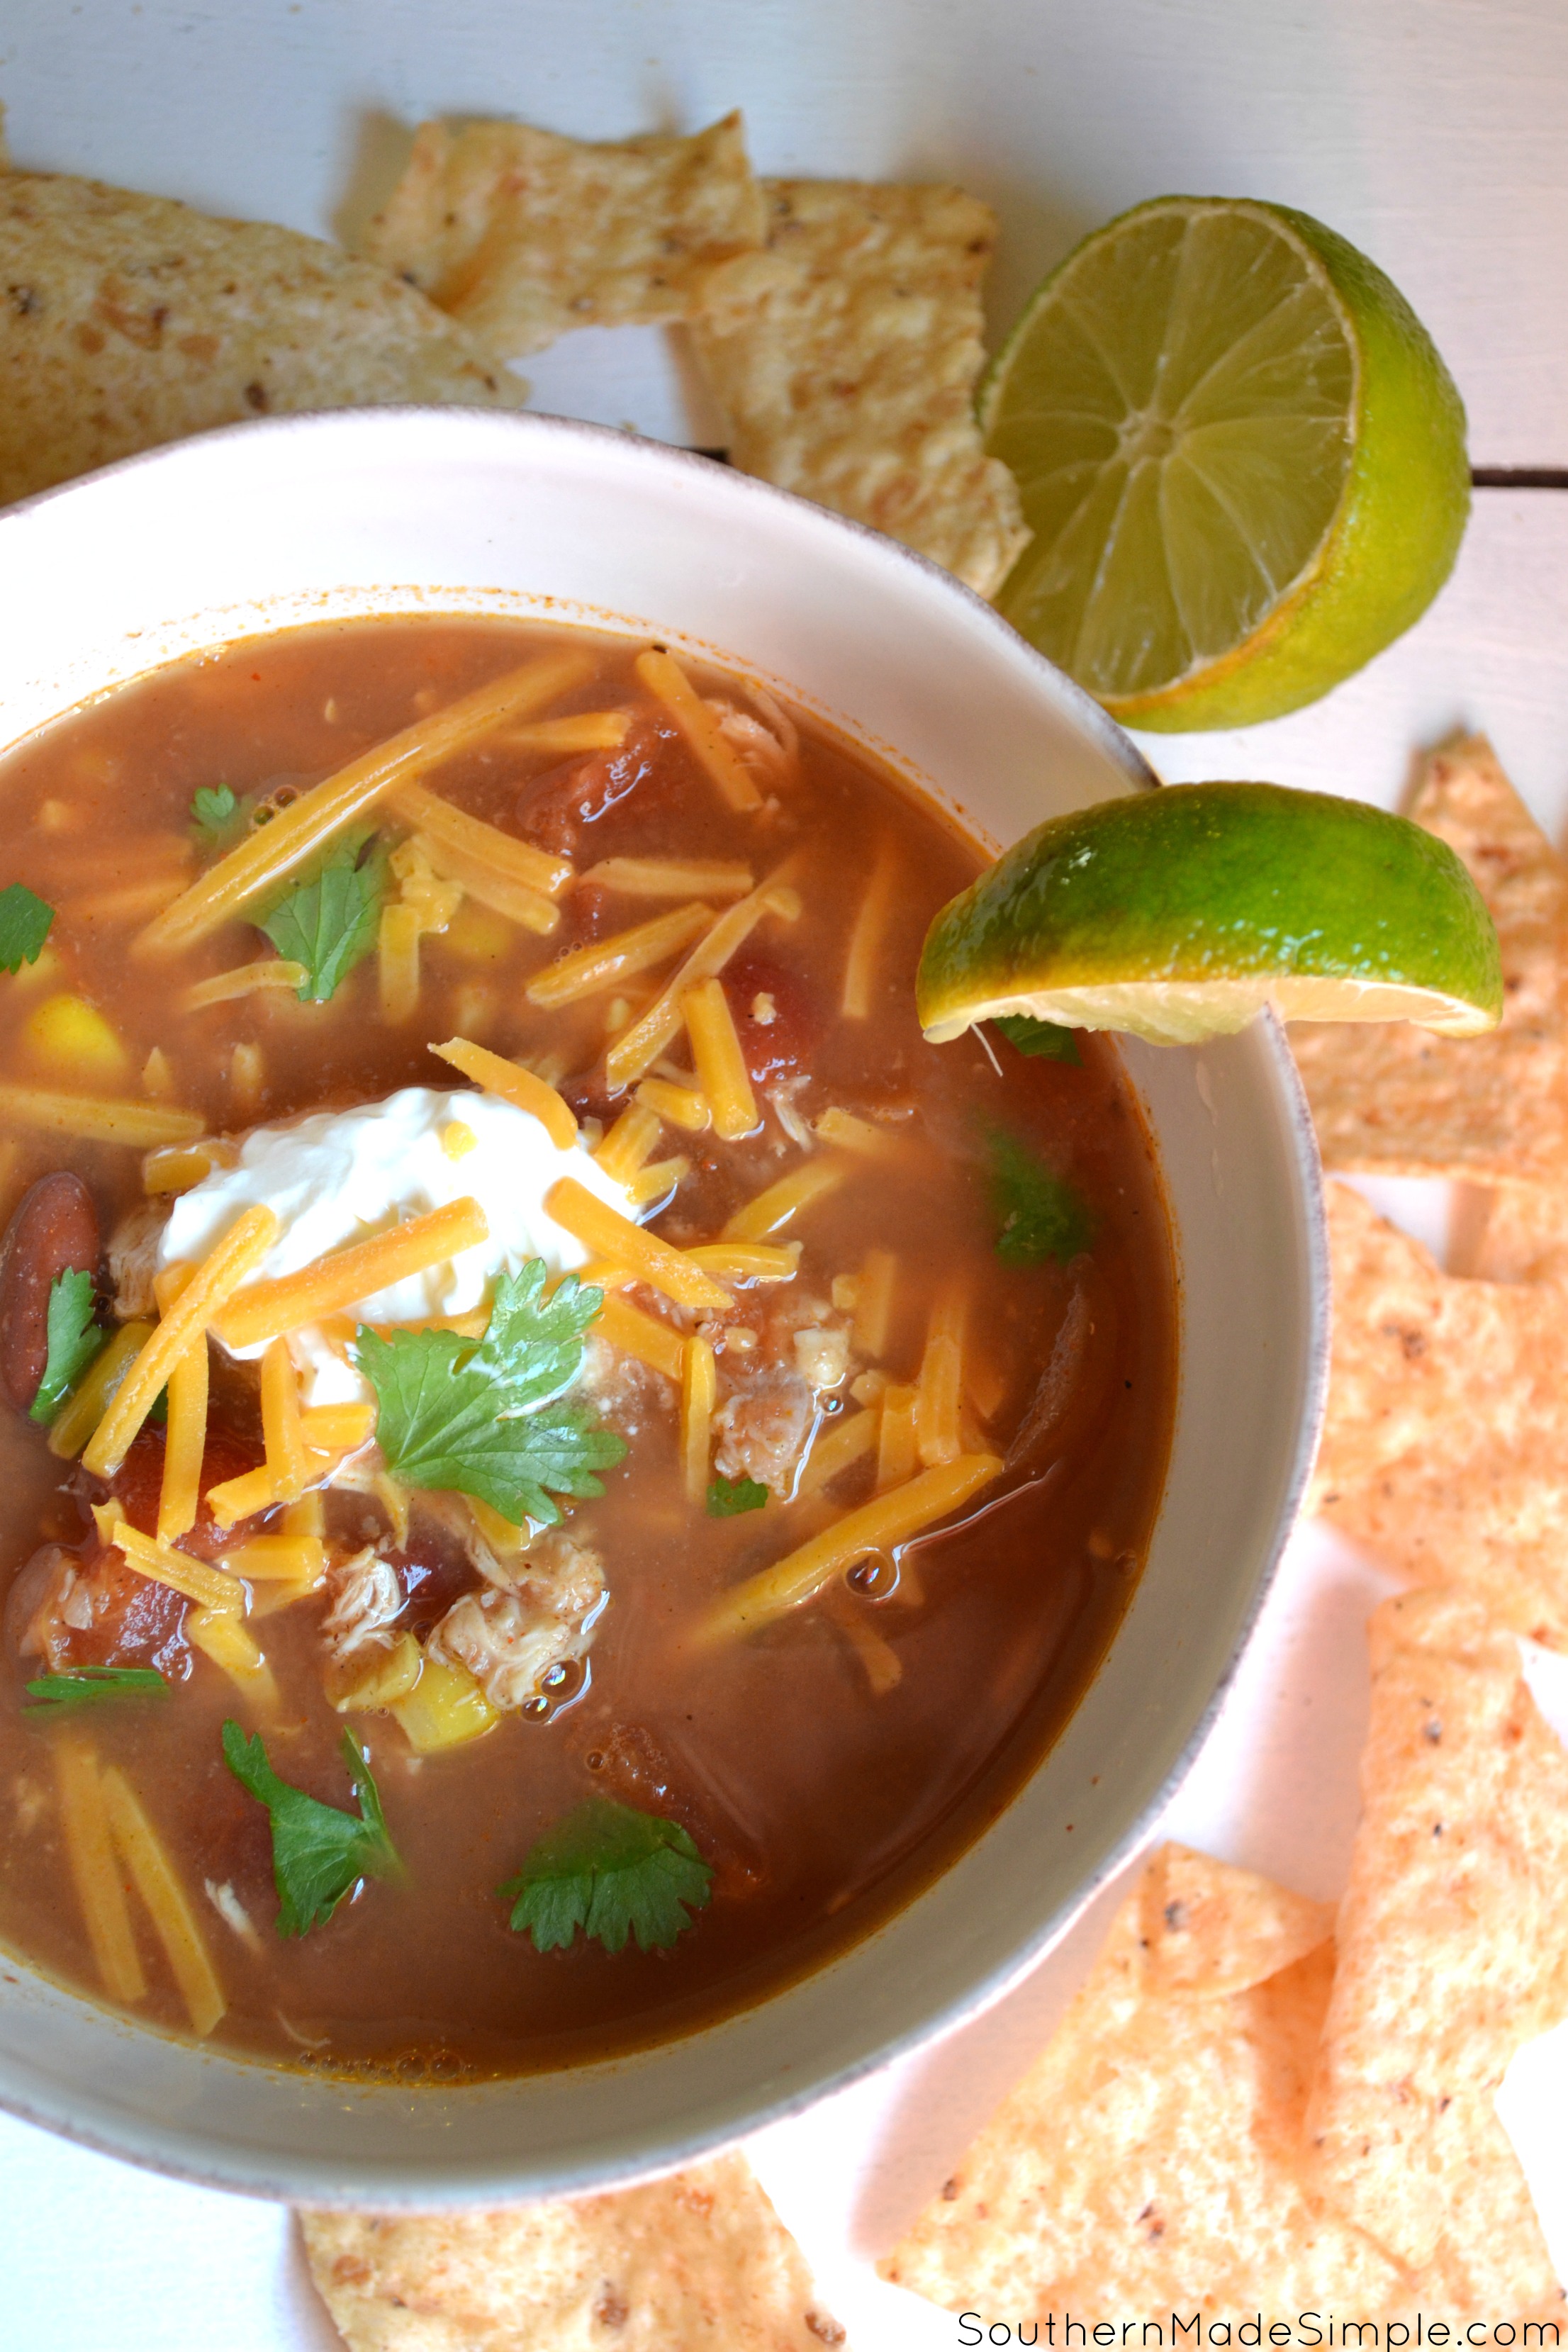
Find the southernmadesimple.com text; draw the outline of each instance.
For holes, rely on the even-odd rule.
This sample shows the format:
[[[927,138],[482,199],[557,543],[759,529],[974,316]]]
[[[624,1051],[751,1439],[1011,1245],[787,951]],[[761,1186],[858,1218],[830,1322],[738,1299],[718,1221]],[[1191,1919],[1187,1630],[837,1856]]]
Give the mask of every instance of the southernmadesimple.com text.
[[[1330,2313],[1306,2312],[1289,2319],[1209,2320],[1200,2309],[1184,2315],[1173,2312],[1166,2320],[1085,2320],[1064,2315],[1016,2323],[971,2311],[958,2314],[958,2344],[966,2347],[1047,2347],[1050,2352],[1087,2352],[1087,2347],[1118,2347],[1118,2352],[1197,2352],[1199,2347],[1306,2347],[1311,2352],[1352,2352],[1363,2346],[1371,2352],[1404,2352],[1404,2347],[1515,2347],[1548,2352],[1561,2344],[1559,2325],[1552,2321],[1448,2321],[1417,2313],[1409,2320],[1360,2320]]]

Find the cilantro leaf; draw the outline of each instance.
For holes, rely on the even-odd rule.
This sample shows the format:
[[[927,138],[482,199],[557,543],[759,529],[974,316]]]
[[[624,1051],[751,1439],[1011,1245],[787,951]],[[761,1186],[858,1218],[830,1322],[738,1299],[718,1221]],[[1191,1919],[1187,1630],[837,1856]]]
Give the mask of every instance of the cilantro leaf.
[[[300,1002],[325,1002],[376,943],[382,901],[387,886],[387,853],[379,839],[363,831],[342,837],[311,878],[299,885],[278,902],[258,924],[281,956],[304,966],[307,977],[297,992]]]
[[[32,1421],[45,1424],[52,1420],[68,1391],[106,1344],[108,1334],[94,1323],[95,1283],[90,1272],[68,1269],[51,1283],[47,1307],[46,1369],[29,1411]]]
[[[240,802],[226,782],[216,786],[198,788],[193,796],[190,811],[192,828],[203,845],[214,847],[223,845],[243,813]]]
[[[279,1897],[279,1933],[299,1937],[329,1919],[339,1903],[363,1876],[391,1877],[401,1874],[402,1864],[389,1836],[378,1792],[366,1759],[352,1732],[345,1732],[342,1747],[360,1811],[358,1817],[321,1802],[281,1780],[271,1766],[260,1734],[248,1738],[232,1718],[223,1725],[222,1749],[228,1769],[250,1794],[268,1808],[271,1822],[275,1881]]]
[[[595,1796],[574,1809],[534,1843],[516,1877],[497,1890],[501,1900],[515,1900],[510,1924],[514,1931],[529,1933],[538,1952],[571,1946],[579,1928],[616,1954],[632,1933],[641,1951],[670,1945],[692,1923],[689,1910],[709,1904],[712,1873],[687,1832],[678,1823]]]
[[[591,1497],[604,1493],[595,1473],[622,1460],[626,1442],[614,1432],[592,1426],[585,1412],[570,1407],[542,1412],[576,1378],[583,1360],[583,1335],[601,1309],[604,1294],[567,1276],[544,1300],[544,1263],[535,1258],[499,1283],[485,1339],[479,1344],[448,1331],[399,1332],[385,1339],[363,1325],[357,1333],[356,1361],[377,1391],[376,1437],[390,1469],[408,1484],[432,1490],[456,1489],[477,1495],[517,1525],[528,1517],[548,1526],[562,1517],[549,1493]]]
[[[90,1665],[58,1674],[48,1674],[26,1683],[26,1695],[50,1711],[125,1696],[167,1696],[169,1686],[163,1674],[156,1669]]]
[[[1082,1062],[1075,1032],[1072,1028],[1023,1015],[996,1016],[994,1024],[1016,1049],[1026,1056],[1049,1058],[1076,1066]]]
[[[0,966],[14,975],[24,961],[34,964],[41,951],[55,919],[55,909],[23,884],[14,883],[0,891]]]
[[[725,1517],[763,1508],[769,1498],[769,1487],[744,1475],[733,1481],[717,1473],[708,1486],[706,1503],[707,1512],[711,1517]]]
[[[994,1249],[1005,1264],[1016,1266],[1034,1265],[1051,1256],[1066,1263],[1089,1246],[1094,1228],[1089,1210],[1073,1187],[1037,1160],[1021,1141],[999,1127],[989,1129],[991,1202],[1000,1224]]]

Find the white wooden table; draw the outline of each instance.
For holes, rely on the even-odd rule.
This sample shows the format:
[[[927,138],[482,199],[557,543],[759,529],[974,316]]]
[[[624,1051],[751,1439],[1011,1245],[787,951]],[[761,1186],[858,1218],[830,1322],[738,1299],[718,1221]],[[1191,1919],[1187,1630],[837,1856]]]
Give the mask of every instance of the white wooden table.
[[[1568,9],[1558,0],[11,0],[0,23],[0,95],[16,158],[327,234],[363,206],[396,151],[395,131],[434,112],[510,113],[584,137],[696,126],[742,104],[759,170],[844,175],[955,177],[997,205],[1005,234],[993,294],[998,325],[1076,234],[1133,201],[1172,190],[1270,196],[1319,214],[1384,265],[1431,327],[1465,394],[1479,466],[1568,468]],[[1265,777],[1396,804],[1416,750],[1458,724],[1482,728],[1553,838],[1568,820],[1568,490],[1484,489],[1451,584],[1409,636],[1317,709],[1242,734],[1146,739],[1167,778]],[[163,2182],[0,2118],[0,2344],[81,2352],[321,2352],[338,2342],[312,2294],[284,2212]],[[954,2319],[878,2283],[869,2267],[1040,2045],[1094,1951],[1114,1889],[1014,1995],[952,2041],[753,2143],[753,2160],[860,2352],[922,2352],[959,2341]],[[1222,1722],[1161,1830],[1329,1897],[1346,1870],[1367,1685],[1363,1625],[1385,1580],[1320,1529],[1300,1531]],[[532,363],[536,404],[701,445],[715,438],[675,347],[655,332],[581,333]],[[1561,2266],[1568,2259],[1568,2032],[1516,2061],[1505,2104]],[[1441,1247],[1447,1204],[1436,1187],[1382,1186],[1382,1204]],[[1542,1701],[1568,1735],[1568,1663],[1533,1662]]]

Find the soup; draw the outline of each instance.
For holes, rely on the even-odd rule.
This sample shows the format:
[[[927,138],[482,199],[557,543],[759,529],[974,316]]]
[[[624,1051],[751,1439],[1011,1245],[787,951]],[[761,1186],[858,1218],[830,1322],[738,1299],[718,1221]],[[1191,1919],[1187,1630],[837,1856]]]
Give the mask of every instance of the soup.
[[[1127,1605],[1158,1506],[1173,1394],[1173,1273],[1151,1144],[1113,1045],[1046,1032],[926,1045],[914,1021],[912,976],[929,919],[982,866],[975,845],[893,776],[743,680],[575,629],[426,617],[321,626],[240,643],[148,676],[32,737],[4,762],[0,1005],[0,1170],[13,1211],[0,1290],[5,1673],[0,1683],[0,1935],[32,1963],[151,2023],[300,2065],[430,2079],[579,2063],[687,2031],[774,1992],[890,1916],[984,1829],[1062,1728]]]

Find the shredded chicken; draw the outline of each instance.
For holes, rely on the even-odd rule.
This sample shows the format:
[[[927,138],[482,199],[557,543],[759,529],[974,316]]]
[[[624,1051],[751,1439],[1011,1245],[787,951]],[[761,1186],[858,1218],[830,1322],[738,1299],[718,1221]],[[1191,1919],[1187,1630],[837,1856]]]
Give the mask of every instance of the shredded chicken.
[[[231,1930],[258,1956],[264,1949],[259,1934],[231,1884],[205,1877],[203,1884],[208,1899]]]
[[[323,1642],[331,1657],[340,1664],[371,1643],[384,1647],[391,1641],[387,1629],[405,1606],[405,1594],[395,1570],[379,1556],[372,1545],[328,1570],[328,1588],[332,1605],[320,1626]]]
[[[154,1197],[137,1204],[121,1220],[108,1241],[107,1255],[114,1315],[123,1322],[156,1313],[153,1282],[162,1238],[173,1204],[168,1197]]]
[[[449,1609],[428,1639],[427,1654],[465,1666],[482,1687],[491,1705],[502,1711],[517,1710],[540,1695],[542,1681],[550,1669],[582,1654],[587,1643],[583,1627],[522,1599],[519,1593],[492,1591],[467,1593]]]
[[[420,1497],[421,1514],[436,1520],[458,1540],[478,1574],[498,1591],[519,1592],[562,1615],[585,1616],[598,1602],[604,1591],[604,1567],[599,1553],[561,1531],[550,1530],[532,1534],[520,1528],[513,1544],[499,1543],[482,1530],[463,1496],[426,1494]]]
[[[75,1566],[67,1568],[57,1596],[58,1613],[63,1622],[75,1631],[86,1632],[91,1630],[94,1621],[92,1594]]]
[[[548,1531],[535,1538],[520,1561],[512,1580],[515,1591],[562,1617],[584,1620],[598,1606],[605,1590],[604,1564],[597,1551],[559,1531]]]
[[[719,731],[761,785],[771,790],[793,781],[798,756],[798,732],[785,712],[763,689],[752,688],[752,698],[763,715],[762,719],[724,698],[708,698],[706,706],[717,721]]]
[[[465,1593],[447,1611],[426,1643],[428,1654],[464,1665],[481,1685],[492,1705],[503,1711],[517,1709],[540,1695],[542,1679],[555,1665],[582,1657],[592,1643],[591,1619],[605,1595],[604,1565],[598,1552],[561,1531],[520,1532],[513,1547],[483,1531],[462,1496],[422,1496],[421,1510],[439,1522],[459,1540],[486,1589]]]
[[[813,1391],[797,1371],[769,1366],[733,1390],[713,1416],[720,1441],[714,1458],[718,1473],[729,1479],[749,1478],[765,1486],[775,1496],[790,1492],[795,1469],[812,1429],[814,1414]]]
[[[788,1495],[817,1416],[817,1393],[837,1389],[849,1375],[849,1325],[824,1298],[794,1284],[780,1284],[749,1299],[744,1348],[731,1348],[741,1332],[728,1330],[720,1362],[723,1398],[713,1418],[718,1443],[714,1466],[729,1479],[751,1478],[778,1496]]]
[[[795,1098],[811,1082],[807,1076],[795,1076],[766,1090],[766,1097],[784,1133],[804,1150],[810,1150],[815,1148],[816,1138],[799,1108]]]
[[[57,1671],[63,1662],[68,1647],[68,1633],[63,1622],[62,1603],[76,1592],[79,1580],[77,1566],[65,1548],[52,1543],[41,1547],[17,1572],[6,1595],[4,1627],[5,1643],[22,1659],[42,1657],[50,1671]],[[87,1624],[91,1622],[89,1600]]]
[[[586,1341],[583,1369],[574,1393],[592,1408],[597,1420],[609,1423],[631,1443],[640,1435],[650,1413],[660,1417],[669,1411],[675,1400],[674,1385],[661,1373],[607,1346],[591,1333]]]

